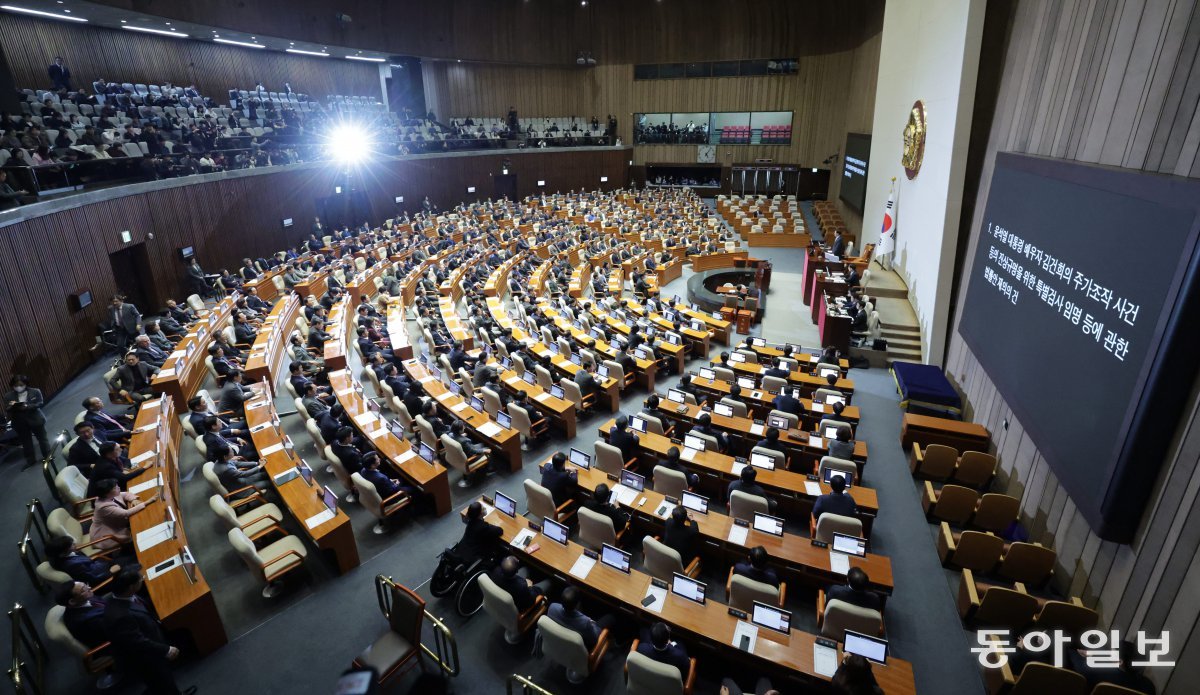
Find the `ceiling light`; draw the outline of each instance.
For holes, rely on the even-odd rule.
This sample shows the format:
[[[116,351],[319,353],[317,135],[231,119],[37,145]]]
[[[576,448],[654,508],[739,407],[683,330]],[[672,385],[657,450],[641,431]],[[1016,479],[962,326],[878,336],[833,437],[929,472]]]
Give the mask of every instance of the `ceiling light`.
[[[347,55],[345,58],[353,60],[365,61],[381,63],[386,61],[382,58],[378,58],[354,55],[354,56]]]
[[[84,18],[71,16],[16,6],[8,5],[0,5],[0,9],[6,10],[12,12],[29,14],[63,20],[81,22],[87,22],[88,20]]]
[[[265,45],[261,44],[218,38],[214,38],[214,42],[259,49],[265,48]]]
[[[128,25],[121,27],[124,29],[144,32],[179,38],[188,38],[187,34],[180,33],[173,31],[167,31],[144,27]]]
[[[291,48],[287,48],[286,52],[290,53],[314,56],[323,57],[328,57],[329,54],[327,53],[315,51],[309,51]]]

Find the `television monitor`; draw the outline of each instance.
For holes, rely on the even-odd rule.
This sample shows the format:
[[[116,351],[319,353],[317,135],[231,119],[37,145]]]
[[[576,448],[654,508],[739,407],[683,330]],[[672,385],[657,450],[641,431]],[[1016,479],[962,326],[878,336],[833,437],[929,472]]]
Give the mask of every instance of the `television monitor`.
[[[324,486],[323,491],[322,500],[326,507],[332,512],[336,513],[337,507],[338,495],[327,486]]]
[[[693,449],[698,451],[702,451],[706,450],[706,441],[698,436],[690,434],[684,436],[684,444],[685,448]]]
[[[880,638],[867,635],[847,629],[844,634],[844,649],[846,653],[856,654],[865,658],[869,661],[881,664],[886,664],[888,652],[888,641]]]
[[[790,633],[791,612],[754,600],[751,615],[751,622],[756,625],[767,628],[785,635]]]
[[[620,476],[620,484],[639,492],[644,491],[645,481],[645,477],[630,470],[622,469]]]
[[[734,352],[729,355],[729,361],[735,363],[746,363],[746,356],[736,352]]]
[[[419,443],[418,450],[418,455],[429,464],[433,464],[436,457],[436,451],[426,443],[422,441]]]
[[[733,417],[734,415],[733,407],[728,404],[719,402],[713,405],[714,413],[725,417]]]
[[[597,375],[602,379],[608,379],[610,374],[609,367],[606,365],[601,364],[596,367]]]
[[[839,198],[851,208],[856,211],[861,213],[864,207],[871,150],[871,134],[847,133],[844,152],[841,183]]]
[[[866,539],[842,533],[834,532],[833,537],[832,550],[851,555],[862,557],[866,555]]]
[[[300,476],[304,479],[305,483],[311,487],[313,484],[313,473],[311,469],[304,460],[301,460],[297,466]]]
[[[551,396],[558,399],[565,399],[565,393],[563,388],[559,384],[555,384],[551,386],[550,393]]]
[[[679,404],[686,404],[686,397],[684,392],[674,389],[669,389],[667,395],[669,401]]]
[[[736,378],[736,383],[743,389],[756,390],[756,382],[752,377],[740,376]]]
[[[672,573],[671,593],[675,594],[701,605],[704,605],[706,597],[706,584],[698,581],[679,573]]]
[[[509,497],[498,491],[494,492],[495,508],[509,516],[515,518],[517,509],[516,503],[514,499]]]
[[[716,379],[715,373],[712,369],[706,368],[700,368],[698,371],[698,376],[705,379],[712,380]]]
[[[536,376],[534,372],[526,370],[524,373],[522,378],[527,384],[532,385],[536,385]]]
[[[568,544],[569,531],[568,527],[548,517],[543,517],[543,534],[549,538],[563,545]]]
[[[681,502],[683,506],[689,510],[697,512],[701,514],[707,514],[709,502],[708,498],[688,491],[683,491],[681,498]]]
[[[790,429],[790,424],[788,419],[780,416],[769,416],[767,420],[768,426],[781,430],[785,430]]]
[[[496,415],[496,420],[499,425],[506,430],[512,428],[511,421],[511,416],[504,412],[498,411]]]
[[[775,470],[775,459],[767,454],[759,453],[751,453],[749,459],[750,465],[767,470]]]
[[[846,489],[851,489],[855,475],[850,472],[828,467],[823,469],[822,480],[827,485],[831,483],[833,477],[841,476],[844,480]]]
[[[569,452],[568,460],[573,464],[585,469],[590,469],[591,459],[591,455],[572,447]]]
[[[640,433],[646,433],[646,421],[637,416],[632,416],[629,420],[630,428]]]
[[[603,544],[600,559],[602,564],[618,570],[627,574],[631,573],[631,555],[628,553],[608,544]]]
[[[783,519],[777,517],[755,512],[753,519],[753,529],[777,536],[782,536],[784,532],[784,524]]]
[[[477,396],[472,396],[470,402],[470,406],[479,413],[483,413],[485,411],[484,404],[481,398]]]

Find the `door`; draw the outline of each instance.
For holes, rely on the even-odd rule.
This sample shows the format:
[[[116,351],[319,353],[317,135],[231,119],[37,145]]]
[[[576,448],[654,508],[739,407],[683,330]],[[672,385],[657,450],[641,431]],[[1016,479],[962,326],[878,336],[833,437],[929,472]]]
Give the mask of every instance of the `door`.
[[[515,174],[498,174],[494,176],[494,195],[495,199],[507,197],[510,201],[514,201],[518,200],[517,193],[517,180]]]
[[[158,307],[158,299],[156,295],[148,253],[144,243],[137,243],[109,254],[110,264],[119,292],[126,297],[127,301],[134,304],[142,313],[148,313]],[[182,266],[179,274],[183,276]]]

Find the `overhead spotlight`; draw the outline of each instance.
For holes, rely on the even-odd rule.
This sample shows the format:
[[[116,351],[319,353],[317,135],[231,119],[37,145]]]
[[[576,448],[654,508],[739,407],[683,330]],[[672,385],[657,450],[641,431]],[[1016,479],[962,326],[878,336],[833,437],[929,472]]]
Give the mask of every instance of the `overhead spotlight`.
[[[358,164],[369,155],[373,149],[374,144],[368,130],[353,124],[344,124],[334,128],[328,135],[326,146],[329,154],[334,160],[343,164]]]

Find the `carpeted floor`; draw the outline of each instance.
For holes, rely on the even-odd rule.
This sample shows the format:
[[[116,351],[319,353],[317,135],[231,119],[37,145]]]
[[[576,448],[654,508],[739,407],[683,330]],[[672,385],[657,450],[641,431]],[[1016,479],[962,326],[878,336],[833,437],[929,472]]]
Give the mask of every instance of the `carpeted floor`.
[[[307,575],[276,600],[261,598],[260,587],[232,551],[207,504],[209,489],[198,472],[180,487],[189,543],[213,589],[230,643],[205,659],[185,657],[177,668],[180,685],[198,685],[200,693],[331,693],[336,679],[352,658],[386,628],[375,599],[373,577],[382,574],[415,589],[430,602],[427,609],[453,630],[462,667],[460,676],[445,681],[417,672],[404,676],[390,692],[500,693],[510,673],[527,675],[552,692],[623,693],[623,649],[613,648],[599,671],[583,686],[569,685],[561,668],[530,656],[530,641],[508,646],[494,623],[482,612],[469,619],[460,619],[449,602],[431,598],[425,585],[442,549],[458,540],[462,528],[456,513],[441,518],[419,517],[386,536],[371,533],[374,519],[358,505],[343,505],[351,517],[363,564],[343,577],[313,552],[306,563]],[[953,695],[983,691],[980,675],[954,607],[952,587],[957,578],[938,566],[930,527],[921,514],[917,491],[899,444],[900,412],[890,374],[884,370],[854,370],[849,375],[856,382],[855,402],[864,412],[858,436],[868,442],[870,457],[865,483],[878,490],[881,510],[872,535],[873,550],[891,557],[896,590],[886,606],[886,626],[893,656],[913,662],[918,692]],[[769,311],[754,333],[772,339],[815,344],[815,330],[799,297],[800,250],[756,248],[752,254],[775,262]],[[32,497],[50,500],[39,469],[20,472],[20,455],[9,455],[0,468],[0,486],[7,490],[0,520],[16,540],[24,521],[24,504]],[[522,481],[537,465],[568,443],[559,436],[524,454],[524,472],[500,474],[468,490],[452,487],[456,512],[482,492],[502,491],[523,503]],[[16,601],[27,606],[39,626],[51,599],[35,592],[14,551],[0,558],[0,599],[9,607]],[[46,407],[52,433],[70,427],[84,396],[101,394],[100,379],[108,361],[84,372]],[[90,679],[66,652],[50,643],[48,693],[91,693]],[[788,590],[795,628],[815,631],[815,591]],[[322,480],[339,489],[320,463],[297,415],[283,417],[284,426]],[[692,655],[702,657],[697,693],[717,692],[722,666],[693,646]],[[589,451],[604,413],[582,419],[573,446]],[[709,582],[709,597],[719,600],[725,567],[707,567],[702,578]],[[199,466],[202,457],[185,441],[182,465],[185,477]],[[637,388],[622,400],[622,411],[635,412],[646,394]],[[684,293],[689,270],[663,290],[665,294]],[[618,628],[619,645],[627,649],[628,629]],[[598,616],[605,607],[585,604],[585,612]],[[285,397],[276,404],[282,413],[294,409]],[[753,686],[754,674],[738,674],[745,687]],[[789,532],[807,533],[802,525],[790,521]],[[673,378],[659,382],[660,393],[673,383]],[[113,692],[138,692],[130,686]]]

